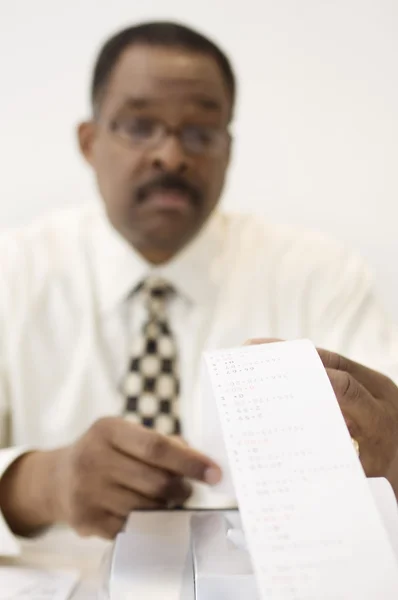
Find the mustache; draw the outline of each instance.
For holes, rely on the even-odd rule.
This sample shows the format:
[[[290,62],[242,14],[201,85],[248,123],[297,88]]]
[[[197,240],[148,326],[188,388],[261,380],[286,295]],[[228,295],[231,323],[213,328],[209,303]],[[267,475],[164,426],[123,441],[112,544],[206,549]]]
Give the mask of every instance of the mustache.
[[[136,191],[136,199],[140,202],[144,201],[151,193],[161,191],[178,191],[187,195],[194,205],[200,205],[203,199],[203,195],[200,189],[196,186],[187,181],[182,176],[171,174],[163,174],[145,184],[139,187]]]

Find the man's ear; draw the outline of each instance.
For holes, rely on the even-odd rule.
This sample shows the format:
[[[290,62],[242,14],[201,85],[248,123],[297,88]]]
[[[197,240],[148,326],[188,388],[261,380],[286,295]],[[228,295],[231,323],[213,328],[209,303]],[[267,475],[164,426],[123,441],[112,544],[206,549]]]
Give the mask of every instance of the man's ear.
[[[86,121],[79,124],[77,130],[77,134],[79,147],[82,154],[88,163],[91,165],[93,164],[93,147],[95,139],[96,133],[96,124],[92,121]]]

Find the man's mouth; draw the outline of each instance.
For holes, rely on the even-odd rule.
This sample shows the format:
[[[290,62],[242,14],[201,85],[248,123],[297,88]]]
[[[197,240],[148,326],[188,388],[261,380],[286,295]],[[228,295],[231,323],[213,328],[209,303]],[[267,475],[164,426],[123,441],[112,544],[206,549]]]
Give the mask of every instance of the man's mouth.
[[[192,209],[194,202],[192,197],[187,191],[179,189],[160,189],[162,188],[151,191],[145,198],[145,203],[150,204],[153,208],[158,208],[163,210],[176,211],[180,212]]]
[[[171,213],[173,212],[182,214],[190,212],[194,209],[199,209],[202,203],[202,195],[198,188],[178,176],[169,174],[164,174],[157,179],[142,186],[138,190],[136,194],[136,199],[138,203],[149,208]]]

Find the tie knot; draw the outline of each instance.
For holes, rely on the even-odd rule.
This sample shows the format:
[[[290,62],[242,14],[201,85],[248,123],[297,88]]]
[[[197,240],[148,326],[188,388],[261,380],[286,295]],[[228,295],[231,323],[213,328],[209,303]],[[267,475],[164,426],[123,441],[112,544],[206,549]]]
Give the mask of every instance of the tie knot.
[[[145,294],[149,297],[161,299],[165,299],[168,294],[172,292],[173,288],[167,281],[161,278],[157,277],[149,277],[142,283],[142,288]]]
[[[150,318],[155,318],[159,320],[163,320],[165,316],[166,301],[168,296],[173,292],[173,287],[166,281],[158,277],[148,277],[141,285],[139,289],[143,295],[148,311]]]

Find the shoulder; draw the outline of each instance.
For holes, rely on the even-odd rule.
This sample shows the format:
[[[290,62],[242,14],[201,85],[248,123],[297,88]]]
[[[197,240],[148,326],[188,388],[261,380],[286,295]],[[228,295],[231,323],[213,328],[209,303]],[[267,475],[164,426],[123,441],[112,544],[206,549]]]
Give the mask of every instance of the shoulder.
[[[31,302],[49,283],[70,282],[74,273],[77,273],[84,263],[87,243],[92,230],[96,228],[101,212],[91,205],[63,211],[40,218],[28,225],[4,232],[0,236],[0,290],[1,302],[20,304],[24,302]]]
[[[361,256],[343,243],[318,231],[295,226],[273,223],[260,216],[231,213],[221,213],[218,217],[223,226],[225,232],[226,242],[230,248],[239,248],[239,253],[245,255],[248,261],[268,263],[272,261],[282,269],[287,269],[291,274],[329,276],[333,277],[340,276],[344,273],[359,274],[366,279],[370,276],[366,265]]]
[[[4,230],[0,234],[0,244],[12,243],[17,240],[29,245],[34,246],[53,240],[59,237],[61,241],[69,237],[80,230],[83,225],[89,225],[95,223],[101,215],[101,211],[99,207],[90,203],[86,205],[57,211],[37,218],[28,224]]]
[[[48,265],[68,256],[70,251],[76,248],[76,244],[80,247],[89,233],[91,228],[96,226],[99,216],[99,212],[94,206],[87,206],[61,211],[38,219],[28,225],[5,231],[0,234],[0,275],[8,267],[9,269],[21,267],[25,263],[32,266],[39,257]]]

